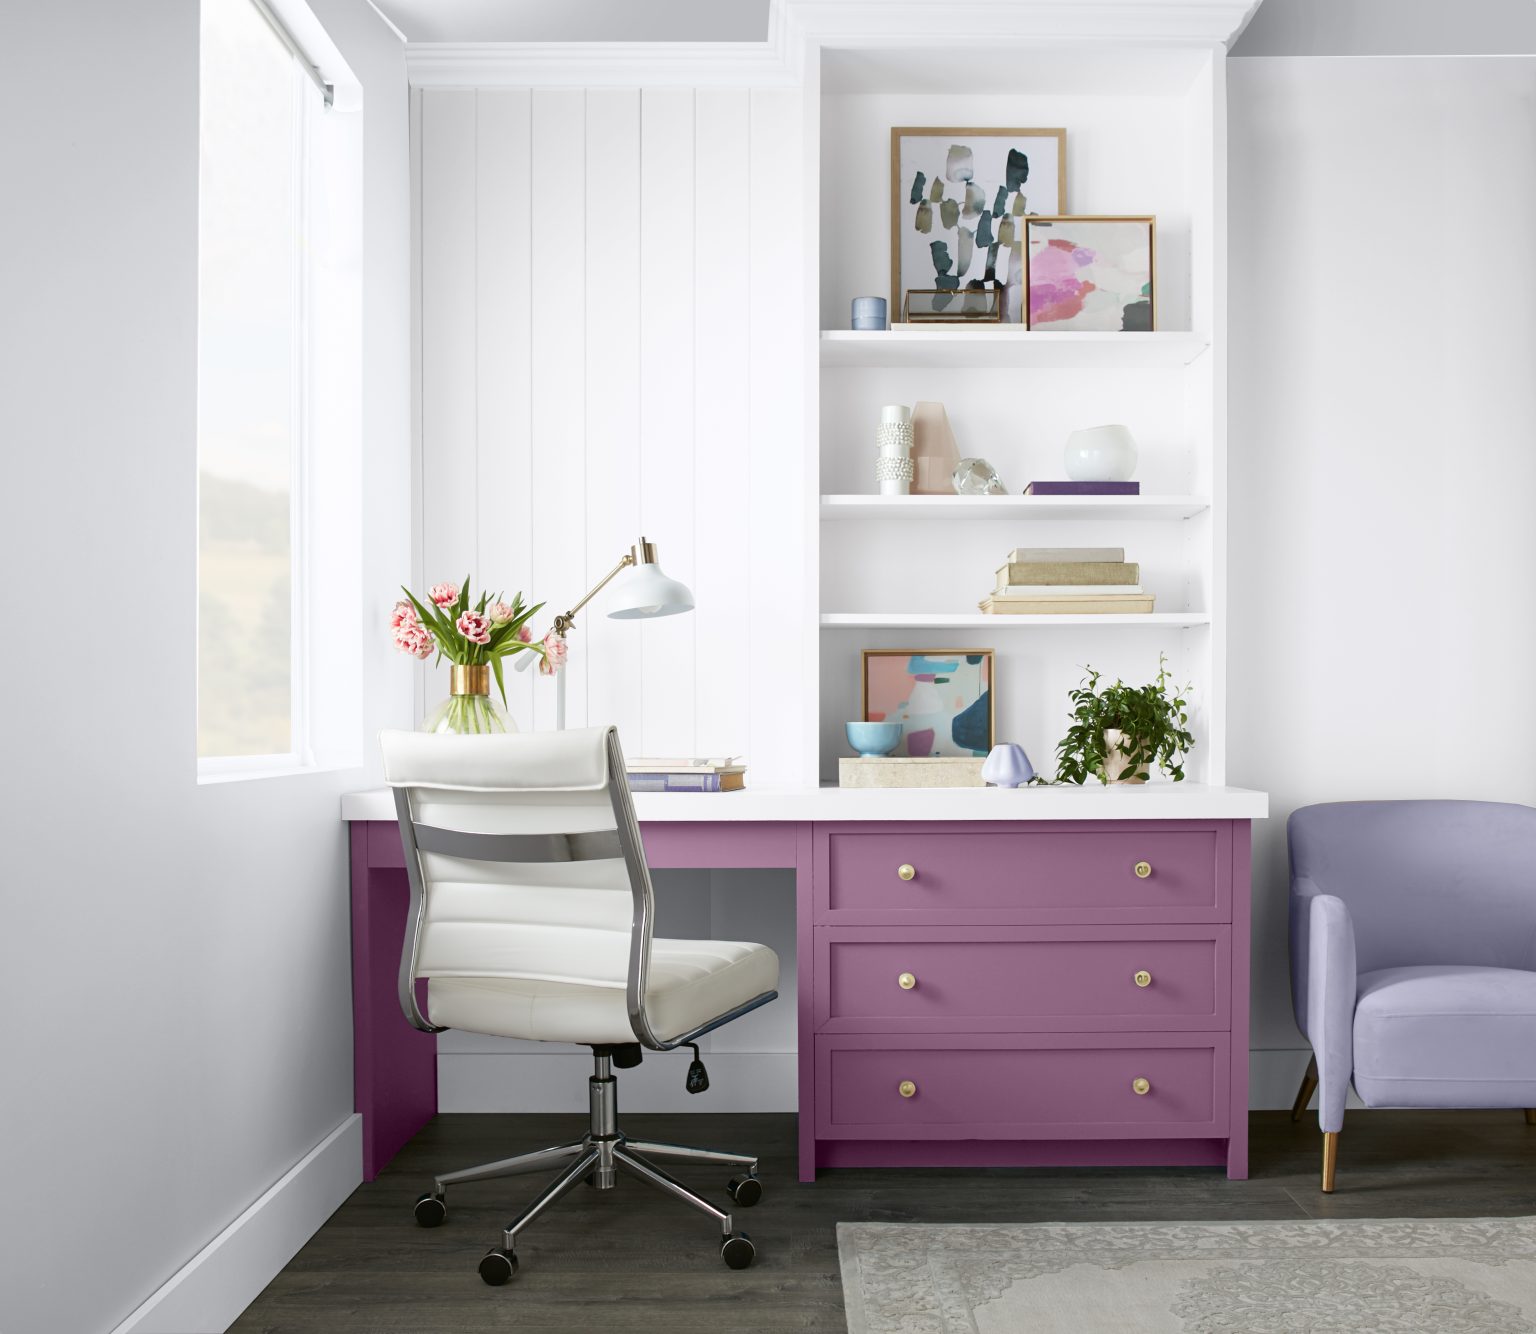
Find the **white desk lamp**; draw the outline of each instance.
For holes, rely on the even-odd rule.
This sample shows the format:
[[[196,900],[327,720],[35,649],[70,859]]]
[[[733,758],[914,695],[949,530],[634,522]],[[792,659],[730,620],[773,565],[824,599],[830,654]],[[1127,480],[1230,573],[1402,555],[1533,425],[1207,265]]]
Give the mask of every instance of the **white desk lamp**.
[[[695,605],[693,594],[686,585],[665,575],[657,561],[656,547],[642,536],[637,545],[567,612],[554,618],[553,631],[563,642],[573,624],[577,613],[599,592],[627,568],[634,567],[634,572],[616,586],[613,597],[614,605],[607,615],[613,619],[650,619],[692,611]],[[555,670],[557,681],[556,729],[565,730],[565,705],[566,689],[564,667]],[[520,654],[516,663],[518,670],[526,670],[536,658],[534,654]]]

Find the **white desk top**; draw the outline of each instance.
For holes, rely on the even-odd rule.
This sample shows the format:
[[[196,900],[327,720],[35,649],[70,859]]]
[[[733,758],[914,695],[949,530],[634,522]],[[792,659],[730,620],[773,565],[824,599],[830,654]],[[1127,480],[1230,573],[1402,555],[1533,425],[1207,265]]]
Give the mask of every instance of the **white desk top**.
[[[731,793],[638,793],[633,798],[640,822],[803,821],[1087,820],[1262,819],[1269,813],[1266,792],[1193,783],[1158,782],[1110,787],[1051,786],[1019,789],[969,788],[943,789],[779,789],[751,788]],[[388,788],[343,794],[342,815],[345,821],[395,821],[395,810]]]

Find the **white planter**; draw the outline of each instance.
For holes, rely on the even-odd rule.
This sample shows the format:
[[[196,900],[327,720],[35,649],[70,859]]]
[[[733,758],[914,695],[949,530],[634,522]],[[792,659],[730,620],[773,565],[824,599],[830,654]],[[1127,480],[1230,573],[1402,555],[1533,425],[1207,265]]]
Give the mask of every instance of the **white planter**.
[[[1146,781],[1146,777],[1121,777],[1131,765],[1121,748],[1127,739],[1122,731],[1115,729],[1106,729],[1103,735],[1105,744],[1104,779],[1107,784],[1140,784]]]

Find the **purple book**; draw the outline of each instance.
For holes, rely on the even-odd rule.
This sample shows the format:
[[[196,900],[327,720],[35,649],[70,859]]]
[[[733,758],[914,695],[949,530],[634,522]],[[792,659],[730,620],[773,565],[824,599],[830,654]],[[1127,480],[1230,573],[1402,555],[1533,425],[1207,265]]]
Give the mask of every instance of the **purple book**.
[[[1024,490],[1023,495],[1052,496],[1140,495],[1140,483],[1135,481],[1034,481]]]

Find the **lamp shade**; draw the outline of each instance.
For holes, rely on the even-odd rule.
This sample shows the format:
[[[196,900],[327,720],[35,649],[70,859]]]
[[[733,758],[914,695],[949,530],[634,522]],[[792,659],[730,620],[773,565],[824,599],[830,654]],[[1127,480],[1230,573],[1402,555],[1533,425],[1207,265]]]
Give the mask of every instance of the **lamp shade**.
[[[647,619],[672,615],[694,610],[695,602],[691,590],[684,584],[665,575],[658,563],[638,563],[626,576],[615,582],[608,616],[613,619]]]

